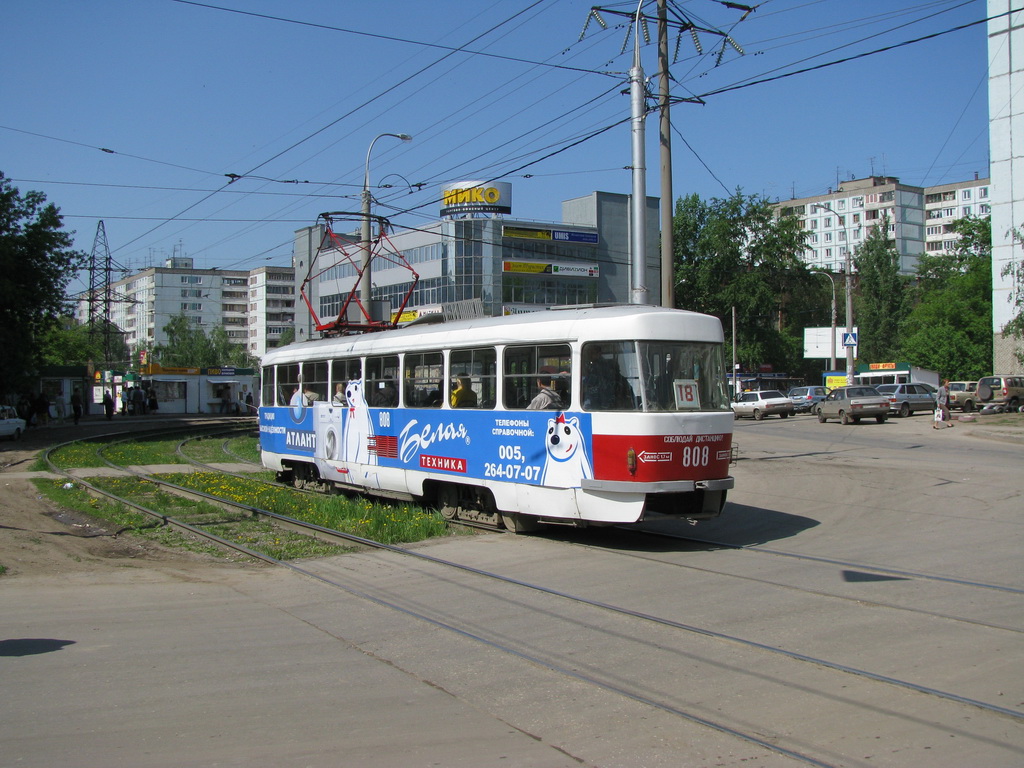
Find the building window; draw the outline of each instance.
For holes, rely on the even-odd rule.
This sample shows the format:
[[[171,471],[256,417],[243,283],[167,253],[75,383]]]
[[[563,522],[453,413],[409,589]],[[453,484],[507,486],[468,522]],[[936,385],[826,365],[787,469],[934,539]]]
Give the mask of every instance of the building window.
[[[980,199],[987,199],[989,194],[989,187],[981,187],[978,191],[978,195]]]
[[[180,281],[183,284],[202,284],[202,276],[186,275],[182,275]]]
[[[963,214],[962,214],[964,217],[973,215],[972,214],[972,207],[970,206],[964,206],[962,209]]]
[[[964,189],[961,193],[961,199],[966,201],[967,200],[971,200],[972,196],[970,189]]]

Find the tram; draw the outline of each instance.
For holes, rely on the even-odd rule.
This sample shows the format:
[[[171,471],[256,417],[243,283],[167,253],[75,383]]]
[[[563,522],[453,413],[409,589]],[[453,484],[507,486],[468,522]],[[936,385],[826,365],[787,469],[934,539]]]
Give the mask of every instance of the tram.
[[[347,490],[435,505],[450,519],[526,532],[542,524],[587,525],[629,524],[660,514],[698,520],[719,516],[734,480],[731,476],[733,418],[724,376],[723,330],[717,317],[638,304],[548,310],[511,316],[411,324],[398,329],[297,343],[269,351],[263,360],[259,429],[263,464],[284,481],[321,490]]]

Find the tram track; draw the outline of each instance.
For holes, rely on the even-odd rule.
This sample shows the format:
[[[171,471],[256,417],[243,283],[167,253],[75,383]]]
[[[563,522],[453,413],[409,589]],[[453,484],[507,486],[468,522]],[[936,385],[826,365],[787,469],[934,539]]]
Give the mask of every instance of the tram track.
[[[291,570],[359,598],[556,673],[602,689],[688,721],[747,742],[808,765],[829,766],[842,764],[808,749],[787,747],[784,739],[745,729],[723,717],[715,717],[702,706],[695,706],[671,694],[653,681],[638,686],[628,677],[603,674],[599,664],[573,662],[561,652],[532,647],[529,641],[508,642],[508,632],[496,631],[477,616],[456,616],[450,605],[455,600],[447,593],[443,604],[432,609],[415,597],[398,599],[372,582],[361,585],[348,578],[342,579],[321,563],[296,564],[267,557],[184,524],[182,529],[216,540],[220,544]],[[406,569],[390,561],[389,567],[430,576],[431,583],[453,587],[453,580],[430,570],[439,567],[500,583],[499,589],[525,589],[541,597],[540,621],[559,620],[565,614],[597,609],[600,613],[614,615],[616,623],[637,621],[656,627],[657,632],[678,633],[717,645],[725,644],[746,654],[766,655],[777,660],[771,664],[796,664],[812,670],[815,677],[825,673],[839,673],[870,684],[883,684],[913,696],[923,695],[953,706],[965,706],[1024,723],[1023,711],[803,653],[786,650],[761,641],[633,609],[425,553],[336,532],[192,489],[182,489],[214,503],[225,504],[321,535],[333,535],[383,553],[385,559],[396,554],[420,564]],[[568,619],[566,633],[593,632],[627,643],[638,643],[647,653],[672,645],[674,654],[700,660],[700,654],[677,639],[649,642],[645,630],[619,628],[610,634],[596,628],[600,622],[581,614]],[[459,589],[523,611],[527,603],[520,597],[460,584]],[[123,468],[130,473],[167,487],[176,485],[140,471]],[[731,654],[712,650],[709,655],[721,659],[714,663],[726,669]],[[549,606],[550,598],[574,606],[569,612]],[[216,470],[212,464],[190,459],[190,463]],[[787,685],[779,673],[771,685]],[[180,522],[158,514],[170,526]],[[887,716],[899,717],[898,711]]]
[[[868,602],[873,606],[1024,635],[1024,626],[934,610],[873,597],[867,602],[863,596],[844,594],[835,589],[811,588],[760,575],[760,571],[755,569],[755,575],[717,567],[713,568],[624,549],[621,539],[606,543],[573,541],[563,537],[561,541],[566,544],[669,567],[717,577],[739,580],[862,605]],[[639,539],[679,541],[703,545],[716,549],[781,557],[809,564],[842,568],[846,574],[867,575],[869,581],[877,574],[880,580],[917,580],[967,589],[989,590],[1014,595],[1024,594],[1022,589],[941,575],[923,573],[852,561],[738,545],[733,545],[687,536],[616,527],[616,535]],[[601,537],[607,528],[593,535]],[[858,576],[849,576],[855,581]]]

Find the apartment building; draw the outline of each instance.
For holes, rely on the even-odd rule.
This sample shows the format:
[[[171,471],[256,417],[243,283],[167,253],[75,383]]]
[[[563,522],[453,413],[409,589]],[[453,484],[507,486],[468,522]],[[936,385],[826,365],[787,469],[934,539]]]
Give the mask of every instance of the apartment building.
[[[901,183],[898,178],[875,176],[842,182],[836,190],[823,195],[790,200],[776,205],[777,214],[798,216],[809,233],[803,259],[810,267],[836,273],[845,271],[847,258],[852,256],[874,227],[888,218],[888,237],[893,240],[900,259],[900,273],[913,274],[921,253],[940,253],[952,248],[956,238],[951,229],[952,222],[967,215],[988,216],[991,212],[989,197],[989,182],[988,178],[928,187],[919,187]]]
[[[950,251],[955,245],[957,237],[952,231],[953,221],[970,216],[989,218],[991,213],[990,180],[976,178],[972,181],[967,181],[929,187],[925,190],[925,252],[932,254]]]
[[[222,326],[231,341],[245,346],[251,354],[259,356],[275,345],[285,329],[293,327],[295,302],[294,271],[291,267],[263,267],[252,270],[195,269],[190,257],[176,257],[167,260],[163,267],[149,267],[111,284],[110,320],[125,334],[125,341],[134,352],[168,342],[165,328],[172,318],[183,313],[196,325],[208,333],[215,327]],[[79,302],[76,317],[81,324],[89,321],[89,301],[86,295]]]

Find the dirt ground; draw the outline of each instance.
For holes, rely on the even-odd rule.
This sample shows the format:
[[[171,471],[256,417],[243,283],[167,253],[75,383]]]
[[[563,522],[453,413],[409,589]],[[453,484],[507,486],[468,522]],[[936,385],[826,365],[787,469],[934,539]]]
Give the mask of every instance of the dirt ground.
[[[0,579],[33,577],[78,578],[84,576],[92,578],[103,573],[120,578],[132,575],[133,568],[140,577],[143,571],[162,571],[166,575],[188,579],[202,578],[203,570],[246,567],[182,549],[169,548],[103,527],[103,523],[83,515],[60,508],[38,492],[32,481],[13,474],[30,471],[43,448],[89,434],[98,434],[129,426],[127,421],[120,425],[109,422],[82,423],[78,428],[69,424],[30,429],[19,442],[0,440],[0,562],[7,570]]]

